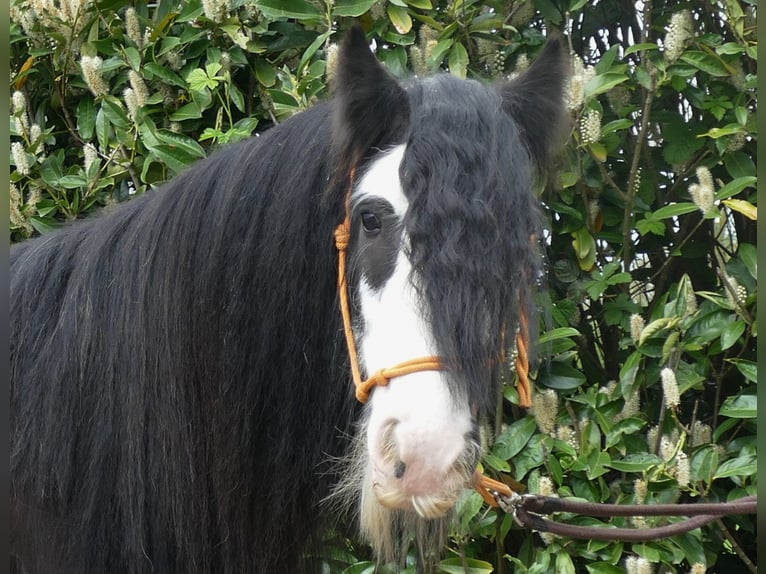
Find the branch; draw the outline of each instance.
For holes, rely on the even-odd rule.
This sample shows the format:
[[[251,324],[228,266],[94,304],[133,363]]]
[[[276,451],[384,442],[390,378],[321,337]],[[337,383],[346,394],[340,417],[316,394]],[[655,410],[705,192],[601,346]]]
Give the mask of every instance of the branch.
[[[757,568],[756,566],[743,551],[739,544],[730,533],[720,518],[715,521],[717,526],[718,526],[724,537],[732,546],[738,556],[752,574],[757,574]]]
[[[649,90],[644,89],[645,95],[644,103],[641,114],[641,124],[635,147],[628,180],[627,199],[624,215],[623,224],[623,271],[629,272],[631,259],[631,236],[633,217],[633,209],[636,191],[636,183],[638,175],[641,152],[648,133],[649,118],[654,95],[653,75],[652,84]],[[643,26],[641,34],[641,43],[646,43],[651,29],[652,0],[647,0],[644,5],[643,16]],[[641,62],[645,62],[645,51],[641,50],[638,57]]]

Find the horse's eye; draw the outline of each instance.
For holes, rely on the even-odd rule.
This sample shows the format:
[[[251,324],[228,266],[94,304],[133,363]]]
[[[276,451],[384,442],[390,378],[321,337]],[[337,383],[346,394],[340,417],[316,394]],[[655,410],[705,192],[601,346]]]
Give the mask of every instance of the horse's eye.
[[[370,212],[363,212],[361,215],[362,223],[364,230],[368,233],[376,234],[380,231],[381,227],[381,223],[379,218],[374,213]]]

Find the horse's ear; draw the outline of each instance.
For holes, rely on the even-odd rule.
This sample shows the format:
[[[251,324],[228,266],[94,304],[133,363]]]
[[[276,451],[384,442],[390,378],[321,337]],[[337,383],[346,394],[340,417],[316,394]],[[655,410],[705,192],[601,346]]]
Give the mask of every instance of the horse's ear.
[[[384,67],[377,61],[361,28],[354,26],[347,34],[340,48],[335,76],[335,104],[333,132],[333,144],[341,159],[351,167],[356,166],[371,147],[380,147],[401,142],[409,121],[409,110],[406,92]]]
[[[541,53],[528,69],[517,77],[500,85],[499,89],[501,94],[504,108],[521,128],[525,142],[533,160],[543,169],[548,166],[552,158],[564,144],[565,136],[564,132],[569,123],[564,102],[564,87],[570,73],[570,59],[561,35],[556,35],[549,38]]]

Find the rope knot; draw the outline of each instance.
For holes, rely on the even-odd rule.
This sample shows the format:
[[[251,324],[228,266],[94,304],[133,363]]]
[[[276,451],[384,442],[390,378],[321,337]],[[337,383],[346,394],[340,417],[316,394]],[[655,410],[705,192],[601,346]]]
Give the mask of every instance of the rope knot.
[[[368,402],[372,390],[377,386],[387,386],[390,381],[390,376],[385,375],[385,369],[381,369],[362,382],[357,385],[356,390],[356,399],[363,404]]]
[[[350,238],[350,233],[348,221],[344,221],[344,222],[337,226],[334,233],[336,248],[340,251],[345,251],[348,246]]]

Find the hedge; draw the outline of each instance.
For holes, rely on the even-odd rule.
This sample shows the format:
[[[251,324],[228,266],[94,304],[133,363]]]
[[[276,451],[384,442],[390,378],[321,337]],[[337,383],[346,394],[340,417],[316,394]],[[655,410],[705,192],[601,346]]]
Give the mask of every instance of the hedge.
[[[152,189],[220,146],[257,134],[329,96],[337,42],[354,21],[362,24],[380,60],[398,77],[439,72],[488,81],[512,75],[529,64],[552,29],[566,32],[574,59],[566,98],[572,127],[557,177],[539,193],[546,215],[546,275],[540,303],[549,319],[540,336],[541,363],[534,373],[535,405],[531,413],[520,412],[510,373],[495,426],[486,430],[489,448],[482,465],[492,475],[518,481],[526,491],[605,502],[724,501],[755,493],[756,483],[756,141],[756,5],[755,0],[622,2],[573,0],[227,0],[132,2],[113,0],[11,0],[11,105],[10,240],[18,242]],[[728,517],[685,535],[646,544],[604,543],[564,539],[520,530],[506,514],[483,507],[476,493],[465,492],[442,567],[444,572],[567,573],[721,572],[732,567],[755,572],[756,524],[751,516]],[[345,530],[329,531],[321,560],[329,572],[373,572],[371,552]],[[662,519],[614,519],[614,525],[638,526],[664,523]]]

